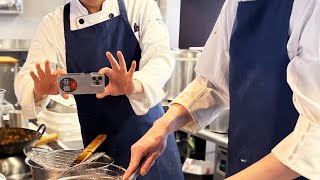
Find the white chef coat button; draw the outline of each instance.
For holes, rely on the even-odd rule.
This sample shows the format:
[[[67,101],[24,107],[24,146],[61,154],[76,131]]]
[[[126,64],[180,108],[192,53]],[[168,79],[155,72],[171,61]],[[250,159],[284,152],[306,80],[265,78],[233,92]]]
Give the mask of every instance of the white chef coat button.
[[[84,20],[83,19],[79,19],[79,23],[82,24],[84,24]]]
[[[247,163],[249,161],[245,159],[241,159],[239,160],[243,163]]]

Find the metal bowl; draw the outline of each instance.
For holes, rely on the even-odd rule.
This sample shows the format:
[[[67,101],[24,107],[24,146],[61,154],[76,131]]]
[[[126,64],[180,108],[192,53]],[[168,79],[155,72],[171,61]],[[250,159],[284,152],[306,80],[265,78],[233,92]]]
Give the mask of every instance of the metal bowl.
[[[52,170],[46,169],[41,166],[30,159],[28,158],[25,159],[26,164],[30,167],[33,179],[34,180],[39,180],[50,179],[58,177],[67,170],[56,171],[58,170]],[[98,165],[100,164],[100,167],[97,166],[96,168],[100,168],[107,165],[113,164],[113,162],[114,162],[112,157],[105,155],[94,161],[97,162],[101,162],[99,163],[95,163]]]

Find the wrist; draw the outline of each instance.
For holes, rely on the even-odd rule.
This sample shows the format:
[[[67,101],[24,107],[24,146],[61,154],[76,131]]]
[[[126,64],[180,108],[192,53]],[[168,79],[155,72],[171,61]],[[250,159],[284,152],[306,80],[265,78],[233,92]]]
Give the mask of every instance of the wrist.
[[[46,94],[42,95],[38,93],[35,92],[35,90],[33,90],[34,99],[35,103],[39,102],[40,100],[47,96]]]
[[[158,126],[159,128],[163,129],[166,134],[169,134],[174,132],[182,128],[186,125],[193,121],[193,120],[189,112],[184,106],[177,104],[173,104],[165,114],[159,119],[154,123],[154,126]]]
[[[134,79],[133,82],[134,87],[132,92],[129,94],[140,94],[144,93],[144,90],[142,84],[139,80]]]

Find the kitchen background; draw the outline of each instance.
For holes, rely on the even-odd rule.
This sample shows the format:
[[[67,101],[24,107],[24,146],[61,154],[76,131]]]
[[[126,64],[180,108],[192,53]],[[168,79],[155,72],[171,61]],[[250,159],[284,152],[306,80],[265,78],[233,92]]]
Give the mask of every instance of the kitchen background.
[[[224,2],[224,0],[157,0],[165,24],[167,25],[170,37],[170,45],[177,61],[176,69],[171,78],[164,88],[167,95],[163,102],[164,108],[167,108],[167,105],[195,76],[193,69],[201,54],[201,50],[210,34]],[[13,86],[14,76],[22,65],[26,59],[31,40],[43,16],[53,11],[68,1],[62,0],[12,0],[21,4],[21,9],[17,12],[4,8],[1,4],[2,0],[0,0],[0,56],[10,56],[18,60],[18,64],[4,64],[0,63],[0,87],[7,90],[5,94],[6,103],[15,105],[17,102],[13,90]],[[227,134],[226,119],[228,119],[228,112],[224,112],[218,119],[204,130],[195,135],[180,131],[175,134],[183,163],[189,157],[200,160],[213,161],[214,175],[202,176],[192,175],[192,173],[186,173],[186,179],[201,179],[206,178],[218,180],[223,179],[227,154]],[[67,126],[74,127],[76,122],[67,125],[53,120],[49,116],[53,113],[60,113],[69,109],[64,108],[57,108],[56,104],[51,104],[48,109],[56,108],[55,111],[45,113],[40,115],[40,121],[48,123],[49,129],[49,133],[54,132],[57,127],[63,126],[65,130]],[[65,134],[66,130],[58,132],[60,141],[72,148],[81,148],[81,145],[76,137],[80,133],[75,129],[72,130],[77,134]],[[0,160],[0,174],[1,172],[1,158]],[[61,119],[67,117],[62,115]],[[64,137],[69,135],[70,138]],[[50,123],[52,126],[50,130]],[[18,108],[16,104],[15,108]]]

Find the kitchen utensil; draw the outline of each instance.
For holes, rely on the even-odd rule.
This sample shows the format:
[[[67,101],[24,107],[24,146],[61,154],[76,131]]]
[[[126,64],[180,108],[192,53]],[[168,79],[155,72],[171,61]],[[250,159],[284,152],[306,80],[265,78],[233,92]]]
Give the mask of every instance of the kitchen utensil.
[[[107,136],[108,135],[102,134],[98,135],[83,151],[72,164],[72,166],[77,165],[75,164],[79,164],[84,161],[91,156],[94,151],[106,140]]]
[[[21,110],[12,110],[14,111],[9,111],[9,125],[10,127],[27,128],[29,127],[29,120],[23,117],[22,112]]]
[[[136,180],[136,179],[140,174],[140,170],[142,165],[145,161],[145,157],[144,156],[141,160],[139,165],[132,175],[127,179],[130,180]]]
[[[64,174],[68,173],[70,168],[72,168],[75,170],[80,169],[78,170],[84,169],[88,170],[91,168],[100,168],[104,166],[107,166],[113,163],[113,158],[109,156],[105,155],[103,155],[103,156],[95,160],[93,165],[90,167],[86,164],[92,164],[94,162],[91,162],[82,163],[73,167],[70,167],[66,169],[56,170],[48,169],[41,166],[35,162],[28,158],[25,159],[25,163],[30,167],[32,175],[33,180],[56,179],[55,180],[63,174]],[[79,153],[81,153],[81,151],[79,150],[66,150],[70,152],[75,151]]]
[[[25,157],[23,154],[19,154],[19,155],[10,156],[6,157],[0,157],[0,173],[1,173],[9,180],[23,180],[30,179],[27,177],[31,177],[30,169],[28,165],[24,163]]]
[[[194,69],[196,65],[201,54],[201,52],[196,50],[180,49],[178,50],[173,50],[172,52],[176,60],[174,69],[172,74],[170,78],[167,82],[164,87],[165,96],[165,100],[170,101],[174,99],[196,76]]]
[[[112,164],[107,165],[100,168],[91,167],[89,167],[93,165],[88,164],[82,165],[80,169],[79,168],[75,170],[70,170],[66,171],[61,174],[56,178],[54,179],[63,180],[73,180],[78,179],[76,180],[83,179],[81,180],[88,179],[99,179],[118,180],[122,180],[122,178],[125,172],[125,170],[123,167]]]
[[[22,153],[24,148],[31,145],[36,141],[41,138],[41,137],[44,133],[46,128],[44,124],[43,124],[38,127],[37,131],[21,128],[0,128],[0,154],[7,155],[11,155],[15,154]]]
[[[61,171],[66,170],[70,168],[72,164],[82,152],[81,150],[66,150],[62,149],[58,150],[53,150],[37,147],[26,147],[24,150],[25,155],[30,159],[41,167],[48,170],[59,171]],[[91,155],[86,162],[91,162],[101,157],[106,154],[103,152],[99,152],[101,153],[96,153]]]
[[[38,146],[46,144],[57,140],[58,138],[58,137],[57,133],[53,133],[51,134],[40,137],[42,138],[40,139],[36,142],[35,146]]]

